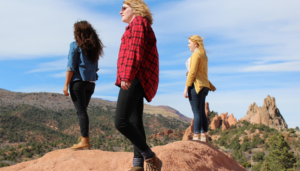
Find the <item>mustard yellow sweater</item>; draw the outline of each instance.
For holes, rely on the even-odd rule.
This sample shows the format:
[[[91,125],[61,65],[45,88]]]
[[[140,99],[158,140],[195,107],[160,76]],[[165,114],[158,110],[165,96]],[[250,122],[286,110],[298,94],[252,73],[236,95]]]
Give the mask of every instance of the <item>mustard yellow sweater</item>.
[[[200,92],[203,87],[206,87],[210,89],[210,91],[215,91],[216,89],[212,83],[208,80],[208,59],[206,55],[201,55],[199,49],[192,54],[192,55],[190,59],[190,66],[189,73],[187,77],[186,86],[190,87],[194,82],[194,84],[197,94]]]

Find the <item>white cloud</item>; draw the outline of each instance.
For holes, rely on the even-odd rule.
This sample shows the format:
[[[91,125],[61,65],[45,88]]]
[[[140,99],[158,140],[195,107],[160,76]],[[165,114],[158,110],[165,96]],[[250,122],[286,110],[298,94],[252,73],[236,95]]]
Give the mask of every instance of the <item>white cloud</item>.
[[[29,71],[26,73],[31,73],[44,72],[53,71],[62,70],[66,70],[67,63],[67,59],[62,59],[60,60],[59,60],[51,62],[42,63],[37,66],[37,68]]]
[[[103,95],[104,93],[105,95],[112,94],[118,94],[119,90],[119,89],[117,86],[116,87],[114,82],[108,83],[104,83],[102,82],[98,81],[96,82],[95,93],[102,95],[101,94]]]
[[[101,69],[101,67],[97,73],[100,74],[110,74],[114,73],[114,70],[110,69]]]
[[[219,66],[209,67],[209,72],[210,74],[214,74],[223,73],[221,74],[230,73],[236,73],[255,72],[299,72],[300,70],[300,61],[282,62],[277,63],[273,64],[264,64],[268,61],[260,61],[258,62],[251,63],[245,64],[237,64],[229,66]]]
[[[234,60],[251,59],[265,60],[264,58],[268,59],[288,61],[291,60],[299,60],[300,28],[300,12],[297,7],[300,6],[300,1],[293,0],[289,1],[275,0],[268,0],[264,1],[252,0],[240,1],[236,0],[220,1],[214,0],[210,1],[184,0],[179,2],[167,3],[154,10],[154,26],[156,29],[159,40],[172,42],[172,46],[176,40],[184,40],[189,36],[193,34],[197,34],[206,38],[212,38],[216,40],[213,46],[207,46],[208,49],[217,55],[217,59],[221,60],[228,59]],[[259,56],[254,54],[260,53]],[[231,48],[225,49],[229,46]],[[216,48],[218,46],[221,48]]]
[[[292,71],[300,71],[300,61],[295,61],[291,62],[288,62],[272,64],[260,65],[245,67],[247,68],[242,69],[243,72],[275,72]]]
[[[59,78],[66,77],[66,72],[62,72],[55,74],[51,74],[50,76],[55,78]]]
[[[0,60],[13,59],[21,59],[36,58],[54,56],[67,56],[69,48],[69,44],[74,41],[73,30],[73,24],[79,20],[88,20],[98,32],[104,44],[108,48],[118,48],[120,42],[120,38],[124,30],[124,28],[120,16],[116,17],[107,15],[100,12],[96,13],[82,7],[76,5],[76,3],[54,0],[38,1],[30,0],[26,1],[13,0],[1,2],[0,11],[0,20],[6,25],[2,27],[0,34]]]
[[[183,77],[186,75],[186,71],[188,70],[163,70],[159,72],[160,76],[160,78],[162,78],[166,79],[166,78],[170,79],[174,78]]]

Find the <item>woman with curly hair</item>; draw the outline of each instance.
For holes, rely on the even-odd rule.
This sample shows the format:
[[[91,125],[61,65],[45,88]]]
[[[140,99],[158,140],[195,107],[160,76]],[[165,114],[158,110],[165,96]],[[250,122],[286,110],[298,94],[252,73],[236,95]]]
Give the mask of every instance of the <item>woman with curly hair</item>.
[[[207,95],[209,90],[214,92],[216,89],[210,82],[208,79],[208,60],[204,46],[203,40],[199,35],[194,35],[189,37],[188,44],[188,48],[189,46],[191,52],[193,52],[192,56],[187,60],[186,64],[188,72],[187,75],[187,79],[185,89],[183,94],[185,98],[189,98],[189,100],[194,116],[194,133],[193,140],[205,142],[207,141],[206,136],[208,129],[208,123],[207,118],[205,112],[205,99]]]
[[[116,85],[121,87],[119,93],[117,104],[115,119],[115,127],[127,138],[134,144],[134,151],[133,166],[129,171],[143,171],[144,161],[146,162],[146,170],[161,171],[162,163],[146,143],[146,137],[142,117],[143,119],[144,96],[149,103],[155,95],[157,91],[159,79],[159,74],[158,55],[156,43],[156,38],[151,26],[153,22],[152,15],[146,4],[141,0],[124,0],[120,13],[122,17],[122,21],[129,24],[126,28],[121,40],[121,44],[117,64],[117,74]]]
[[[70,149],[77,149],[90,148],[89,135],[89,118],[87,112],[87,108],[90,100],[95,88],[95,82],[98,78],[97,72],[98,70],[98,63],[99,57],[103,55],[103,45],[96,32],[92,25],[86,21],[79,21],[74,24],[74,31],[75,41],[70,44],[70,48],[68,58],[66,77],[65,83],[64,87],[63,92],[65,96],[69,96],[68,90],[70,87],[70,92],[71,98],[75,106],[77,113],[79,121],[81,136],[79,139],[81,141],[77,144],[74,144]]]

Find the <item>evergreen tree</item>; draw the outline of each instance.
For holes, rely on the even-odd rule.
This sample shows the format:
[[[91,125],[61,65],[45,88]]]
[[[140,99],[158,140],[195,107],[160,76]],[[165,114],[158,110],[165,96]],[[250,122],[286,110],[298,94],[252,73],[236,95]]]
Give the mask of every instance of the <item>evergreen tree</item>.
[[[263,163],[261,167],[261,170],[259,171],[271,171],[270,166],[268,159],[268,157]]]
[[[296,163],[296,160],[293,153],[289,152],[290,148],[289,144],[285,140],[283,135],[281,134],[277,135],[279,136],[274,136],[270,138],[270,149],[268,159],[267,157],[268,162],[266,162],[269,166],[271,171],[272,170],[285,170],[291,168],[293,168],[294,163]]]

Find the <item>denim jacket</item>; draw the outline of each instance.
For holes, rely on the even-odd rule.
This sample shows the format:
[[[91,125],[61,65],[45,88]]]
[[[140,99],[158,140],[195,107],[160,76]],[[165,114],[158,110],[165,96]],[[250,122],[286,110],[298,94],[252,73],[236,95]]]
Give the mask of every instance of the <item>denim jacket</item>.
[[[68,71],[72,71],[73,73],[73,75],[70,82],[79,80],[86,81],[96,81],[98,78],[98,76],[96,72],[99,70],[98,65],[98,60],[96,63],[92,63],[83,53],[81,49],[77,44],[76,41],[75,41],[70,44],[69,56],[68,54],[67,72]]]

